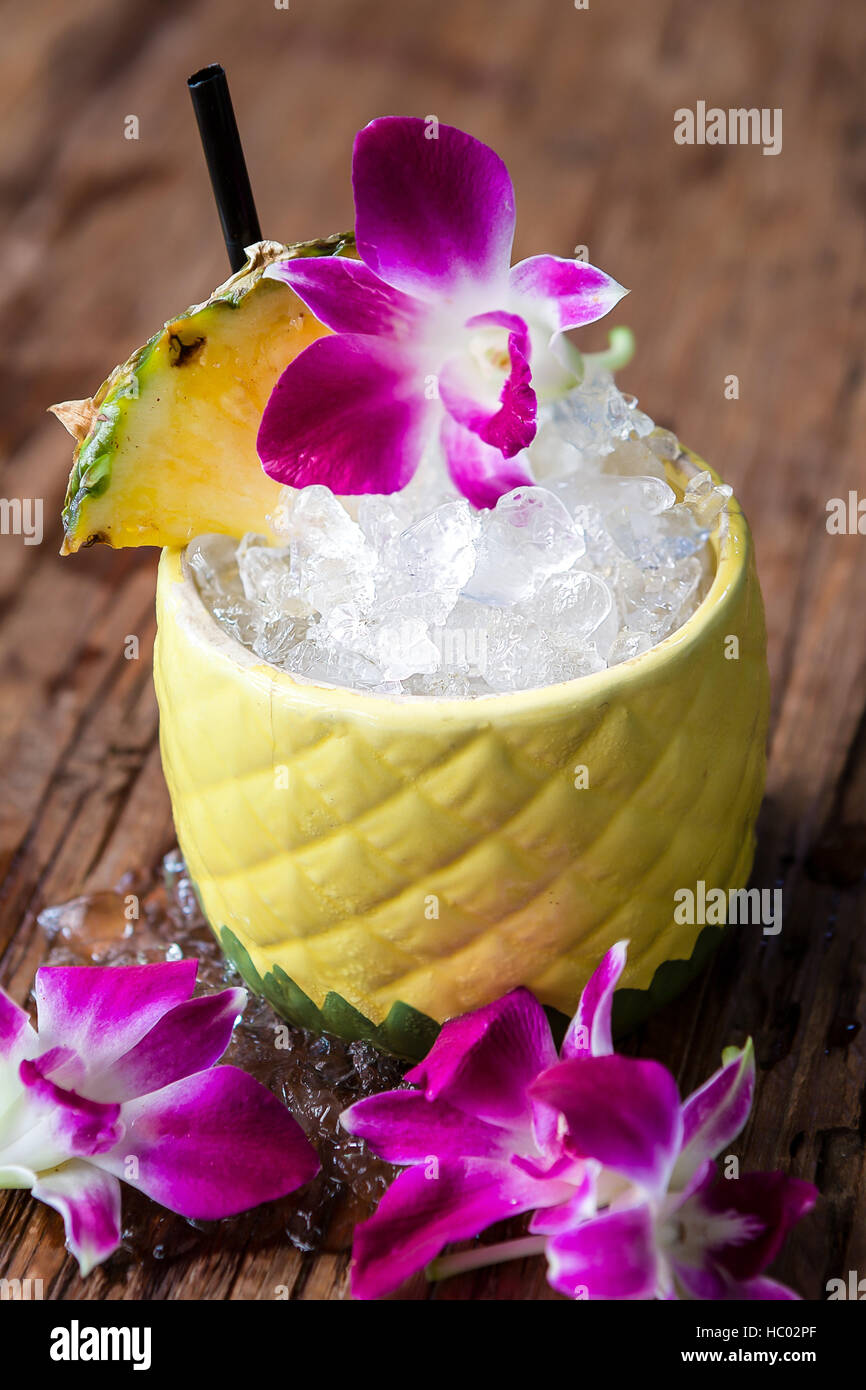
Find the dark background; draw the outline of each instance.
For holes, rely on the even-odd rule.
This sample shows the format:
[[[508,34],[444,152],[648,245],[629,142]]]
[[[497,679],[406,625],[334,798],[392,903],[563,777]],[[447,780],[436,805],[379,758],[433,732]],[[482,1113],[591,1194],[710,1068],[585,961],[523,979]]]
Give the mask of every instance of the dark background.
[[[166,318],[207,294],[228,273],[184,78],[214,59],[228,69],[265,236],[291,242],[351,226],[350,147],[356,129],[378,114],[433,114],[490,142],[508,162],[518,193],[517,257],[587,244],[591,258],[633,291],[614,316],[637,332],[638,356],[621,378],[658,422],[673,428],[733,484],[754,527],[768,620],[774,697],[768,785],[754,883],[785,888],[785,928],[776,939],[740,927],[697,985],[647,1027],[635,1045],[673,1065],[686,1091],[712,1071],[723,1046],[754,1034],[760,1066],[756,1108],[740,1146],[746,1168],[784,1167],[819,1184],[823,1199],[792,1237],[776,1271],[809,1298],[823,1298],[826,1279],[866,1272],[863,876],[866,865],[866,537],[826,534],[825,503],[854,489],[866,496],[863,249],[866,206],[866,9],[856,0],[592,0],[585,12],[564,0],[294,0],[281,11],[269,0],[6,0],[0,7],[0,201],[2,205],[0,439],[4,460],[3,496],[43,496],[47,533],[42,547],[0,536],[0,982],[23,1002],[45,946],[34,916],[45,906],[154,868],[173,838],[160,766],[150,664],[155,553],[89,551],[61,563],[59,517],[71,443],[44,411],[49,402],[86,395]],[[346,1253],[303,1257],[288,1247],[189,1254],[79,1281],[63,1250],[60,1218],[19,1194],[0,1197],[0,1275],[43,1277],[47,1293],[78,1297],[270,1297],[277,1281],[303,1299],[346,1295]],[[783,108],[783,153],[770,158],[753,146],[676,146],[673,111],[697,104]],[[541,1261],[450,1282],[436,1296],[525,1298],[544,1291]],[[141,635],[142,661],[123,660],[125,634]],[[140,140],[124,139],[124,118],[139,116]],[[739,376],[740,399],[724,399],[727,375]],[[600,324],[581,339],[590,348],[605,337]]]

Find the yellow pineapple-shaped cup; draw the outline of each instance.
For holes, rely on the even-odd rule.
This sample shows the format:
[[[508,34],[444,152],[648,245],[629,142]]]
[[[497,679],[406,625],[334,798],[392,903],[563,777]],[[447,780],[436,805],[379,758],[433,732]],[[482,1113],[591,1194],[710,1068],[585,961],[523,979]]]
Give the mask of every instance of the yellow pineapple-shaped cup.
[[[620,937],[631,941],[623,1000],[640,1003],[636,991],[671,992],[690,961],[703,928],[676,922],[674,892],[704,879],[708,890],[744,887],[752,865],[755,823],[764,782],[768,686],[763,613],[749,530],[733,499],[710,540],[716,572],[703,604],[678,631],[645,654],[602,673],[539,689],[468,700],[379,696],[304,682],[261,661],[224,632],[205,609],[180,548],[163,551],[157,597],[159,628],[155,664],[163,759],[180,845],[211,925],[248,983],[294,1023],[377,1042],[407,1056],[423,1055],[441,1022],[524,984],[552,1008],[569,1015],[602,953]],[[693,458],[670,480],[682,489],[685,474],[706,466]]]
[[[115,546],[162,544],[155,671],[164,764],[180,843],[212,927],[247,981],[287,1017],[305,1026],[372,1040],[410,1057],[425,1051],[441,1021],[524,983],[551,1007],[568,1014],[606,947],[623,936],[631,940],[628,968],[617,1001],[621,1022],[675,991],[709,942],[699,926],[676,922],[674,893],[704,880],[708,888],[741,888],[748,878],[763,780],[768,693],[763,616],[749,533],[737,504],[731,500],[710,541],[716,574],[700,609],[660,646],[609,671],[542,689],[469,700],[377,696],[303,682],[264,663],[225,634],[207,612],[184,563],[183,546],[198,533],[213,531],[235,536],[258,527],[279,502],[280,486],[263,472],[256,447],[258,425],[277,376],[308,344],[326,332],[289,288],[266,276],[267,266],[286,257],[354,255],[350,234],[290,246],[267,241],[250,246],[246,265],[208,298],[168,322],[88,399],[53,407],[77,441],[64,512],[66,554],[101,540]],[[701,462],[693,457],[669,478],[679,490]]]

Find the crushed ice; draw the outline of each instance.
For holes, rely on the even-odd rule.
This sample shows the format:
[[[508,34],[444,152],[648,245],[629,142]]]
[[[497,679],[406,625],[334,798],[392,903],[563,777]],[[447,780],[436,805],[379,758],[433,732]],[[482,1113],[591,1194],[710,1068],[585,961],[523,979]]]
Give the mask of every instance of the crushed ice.
[[[202,597],[221,626],[264,660],[309,679],[381,693],[469,697],[531,688],[590,674],[640,655],[679,627],[695,611],[709,584],[708,537],[732,491],[702,472],[689,483],[681,501],[666,480],[665,463],[679,458],[679,444],[618,390],[610,373],[589,358],[581,386],[541,413],[539,432],[529,452],[536,485],[511,491],[490,511],[476,511],[456,492],[441,464],[431,458],[402,493],[337,499],[325,486],[286,490],[270,523],[284,545],[269,545],[264,535],[247,534],[240,543],[221,536],[201,536],[189,546],[188,557]]]

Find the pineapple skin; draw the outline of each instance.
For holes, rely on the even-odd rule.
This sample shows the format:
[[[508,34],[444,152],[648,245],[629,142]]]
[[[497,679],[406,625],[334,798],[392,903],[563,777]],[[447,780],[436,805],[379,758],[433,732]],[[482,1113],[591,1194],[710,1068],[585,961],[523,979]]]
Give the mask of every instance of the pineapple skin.
[[[204,301],[171,320],[110,375],[92,398],[50,407],[77,441],[63,512],[63,555],[101,541],[111,546],[183,546],[196,535],[209,532],[239,536],[250,530],[260,531],[277,502],[280,485],[265,475],[255,448],[258,425],[272,389],[285,367],[310,343],[328,332],[285,284],[262,277],[267,265],[286,257],[355,254],[352,234],[340,234],[292,246],[266,240],[248,248],[247,263]]]

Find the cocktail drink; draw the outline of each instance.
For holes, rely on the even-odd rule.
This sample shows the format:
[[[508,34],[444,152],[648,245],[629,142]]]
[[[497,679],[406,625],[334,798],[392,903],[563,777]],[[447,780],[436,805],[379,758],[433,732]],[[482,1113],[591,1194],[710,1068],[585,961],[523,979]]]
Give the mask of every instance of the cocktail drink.
[[[564,333],[608,312],[625,291],[585,262],[538,255],[509,269],[514,217],[512,184],[497,155],[459,130],[389,117],[362,130],[355,145],[356,234],[290,247],[264,240],[249,248],[248,262],[207,300],[166,325],[88,400],[56,408],[78,441],[64,516],[67,552],[93,542],[163,545],[157,596],[159,632],[155,663],[163,758],[180,844],[212,928],[246,980],[290,1020],[420,1057],[443,1021],[526,984],[544,1004],[569,1015],[604,950],[625,937],[632,942],[619,1005],[625,1019],[681,982],[706,924],[677,920],[676,892],[698,882],[726,891],[746,885],[764,776],[767,682],[763,617],[748,528],[729,488],[615,386],[622,331],[605,354],[581,355]]]

